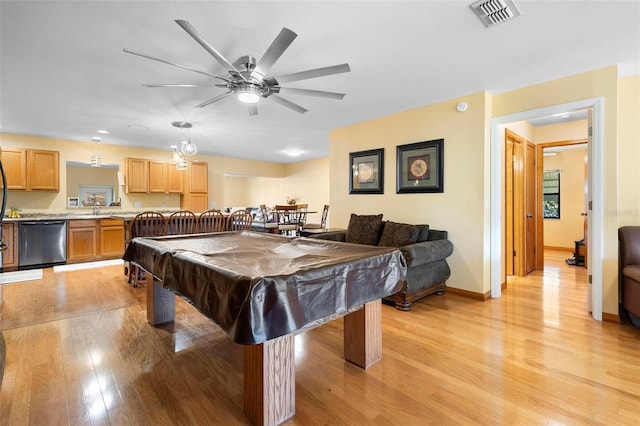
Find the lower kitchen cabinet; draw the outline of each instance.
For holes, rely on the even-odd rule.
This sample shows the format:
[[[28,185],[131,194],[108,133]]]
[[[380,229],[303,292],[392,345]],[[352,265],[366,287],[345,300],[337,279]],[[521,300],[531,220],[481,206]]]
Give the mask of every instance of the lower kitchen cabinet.
[[[18,266],[18,225],[15,223],[6,223],[2,223],[2,242],[7,245],[7,249],[2,252],[2,266],[5,271],[15,270]]]
[[[72,263],[117,258],[121,257],[124,251],[124,221],[121,219],[74,219],[68,221],[68,239],[67,262]]]
[[[100,219],[100,257],[104,259],[118,258],[122,257],[124,250],[125,233],[124,226],[124,221],[121,219]]]
[[[67,262],[70,263],[96,260],[98,257],[98,221],[95,219],[68,220],[67,253]]]

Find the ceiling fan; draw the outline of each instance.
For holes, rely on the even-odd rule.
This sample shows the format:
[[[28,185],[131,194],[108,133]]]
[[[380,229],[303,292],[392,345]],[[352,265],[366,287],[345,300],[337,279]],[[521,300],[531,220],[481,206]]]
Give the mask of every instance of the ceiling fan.
[[[294,32],[284,27],[257,63],[254,57],[246,55],[231,63],[202,37],[189,22],[182,20],[174,21],[182,28],[221,64],[225,66],[230,76],[223,77],[127,49],[123,49],[124,52],[209,76],[222,81],[217,84],[145,84],[146,87],[219,87],[226,88],[227,92],[206,100],[194,107],[204,107],[232,95],[237,95],[239,100],[248,104],[249,115],[257,115],[257,103],[260,98],[268,98],[281,105],[301,113],[308,112],[305,108],[278,95],[280,92],[342,100],[346,94],[325,91],[283,87],[281,84],[347,72],[351,70],[347,63],[308,70],[274,77],[268,75],[272,67],[297,36]]]

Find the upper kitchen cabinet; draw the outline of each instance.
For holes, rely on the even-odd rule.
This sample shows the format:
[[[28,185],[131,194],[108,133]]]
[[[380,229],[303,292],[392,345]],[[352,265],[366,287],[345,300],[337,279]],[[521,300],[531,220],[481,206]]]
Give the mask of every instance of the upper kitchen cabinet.
[[[171,163],[156,161],[149,161],[149,192],[152,193],[178,194],[182,194],[184,190],[183,185],[183,176],[185,172],[177,169],[175,163]]]
[[[145,159],[127,157],[125,160],[125,192],[130,193],[149,193],[149,160]]]
[[[193,211],[194,212],[201,212],[207,210],[208,206],[208,162],[193,161],[188,163],[188,166],[185,191],[181,197],[181,208]]]
[[[59,191],[59,151],[37,150],[29,149],[27,152],[27,185],[30,190],[38,190]]]
[[[4,165],[7,181],[7,190],[32,190],[59,191],[59,151],[54,151],[33,149],[3,148],[2,153],[2,160]]]

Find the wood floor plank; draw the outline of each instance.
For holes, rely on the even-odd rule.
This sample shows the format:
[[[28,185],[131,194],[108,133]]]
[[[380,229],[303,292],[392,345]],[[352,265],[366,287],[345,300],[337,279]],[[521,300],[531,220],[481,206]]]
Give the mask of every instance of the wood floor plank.
[[[333,321],[295,337],[296,415],[286,425],[383,425],[516,424],[537,425],[570,424],[635,425],[640,423],[640,333],[623,316],[621,325],[594,321],[586,310],[586,269],[565,264],[566,252],[548,252],[545,257],[545,269],[523,277],[511,277],[501,298],[479,301],[451,294],[429,296],[415,303],[409,313],[382,305],[382,360],[365,371],[343,360],[343,320]],[[232,343],[223,331],[180,298],[176,299],[176,323],[154,328],[146,323],[145,288],[131,288],[119,265],[60,273],[46,269],[40,281],[4,285],[0,310],[0,327],[7,342],[7,362],[0,397],[0,425],[248,425],[243,413],[242,346]]]

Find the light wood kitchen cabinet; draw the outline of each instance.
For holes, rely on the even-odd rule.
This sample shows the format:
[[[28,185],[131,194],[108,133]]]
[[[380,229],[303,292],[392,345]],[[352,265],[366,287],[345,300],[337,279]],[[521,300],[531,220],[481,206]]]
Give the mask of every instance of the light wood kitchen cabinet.
[[[166,193],[168,185],[168,164],[165,162],[153,161],[149,161],[149,193]]]
[[[71,263],[118,258],[122,256],[124,252],[124,222],[122,219],[103,218],[99,219],[73,219],[68,221],[67,263]]]
[[[27,187],[31,190],[36,190],[59,191],[59,152],[55,151],[27,149]]]
[[[98,223],[97,219],[77,219],[68,221],[67,252],[67,262],[71,263],[95,260],[98,258],[98,236],[97,231],[98,227]]]
[[[107,218],[107,219],[100,219],[100,258],[102,259],[121,258],[124,252],[125,231],[124,226],[124,220]]]
[[[181,197],[181,208],[195,212],[202,212],[208,209],[208,163],[204,162],[189,162],[186,179],[187,182],[184,194]]]
[[[2,147],[2,160],[5,171],[7,190],[27,190],[27,157],[25,149],[10,148]]]
[[[183,179],[185,172],[177,169],[174,163],[154,161],[149,161],[149,193],[182,194],[184,190]]]
[[[204,162],[197,162],[189,162],[188,170],[189,186],[189,192],[194,193],[208,193],[208,163]]]
[[[149,193],[149,160],[145,159],[127,157],[125,160],[125,193]]]
[[[7,245],[7,249],[2,252],[2,266],[4,271],[15,270],[18,266],[18,223],[6,222],[2,224],[2,242]]]
[[[181,207],[196,213],[200,213],[208,209],[208,194],[195,194],[191,193],[193,194],[188,194],[184,196],[186,204],[188,204],[188,207]]]
[[[175,194],[182,194],[184,191],[184,179],[185,171],[176,169],[176,163],[168,163],[167,192]]]
[[[3,148],[2,153],[2,159],[7,180],[7,190],[32,190],[59,191],[59,151],[54,151],[33,149]]]

